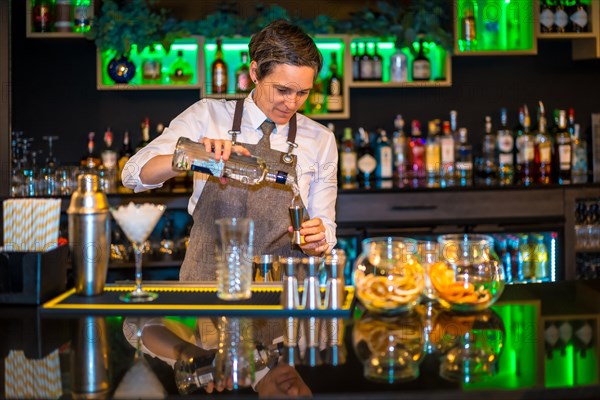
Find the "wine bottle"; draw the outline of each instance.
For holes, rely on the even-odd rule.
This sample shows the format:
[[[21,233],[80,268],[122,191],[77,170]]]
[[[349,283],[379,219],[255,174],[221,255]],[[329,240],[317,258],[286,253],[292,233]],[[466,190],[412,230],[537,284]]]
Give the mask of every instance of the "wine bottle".
[[[547,184],[551,183],[552,177],[552,141],[550,137],[547,133],[547,125],[543,103],[540,100],[538,111],[538,131],[535,137],[535,153],[534,157],[536,169],[537,182],[541,184]]]
[[[357,153],[355,149],[352,130],[349,126],[344,129],[344,133],[340,147],[339,153],[340,175],[340,183],[342,188],[352,188],[356,187],[357,167]]]
[[[514,183],[515,168],[514,161],[515,142],[512,132],[507,125],[507,109],[502,107],[500,114],[500,127],[497,132],[498,164],[498,172],[499,184],[502,186],[510,185]]]
[[[171,65],[169,69],[169,77],[172,83],[180,84],[183,83],[187,83],[191,81],[193,77],[193,69],[190,63],[185,60],[183,51],[178,49],[176,60]]]
[[[571,184],[571,168],[572,160],[571,137],[567,129],[566,112],[565,110],[560,110],[559,113],[558,128],[555,141],[556,145],[555,151],[556,157],[556,161],[557,182],[560,184]]]
[[[337,59],[337,53],[332,52],[329,77],[328,76],[326,91],[326,107],[328,112],[339,112],[343,111],[343,84],[338,72]]]
[[[150,122],[149,117],[145,117],[141,124],[141,139],[139,143],[136,148],[136,152],[147,145],[150,141]]]
[[[431,76],[431,72],[430,63],[429,59],[425,56],[424,51],[423,39],[421,37],[419,40],[419,49],[417,54],[413,62],[412,75],[413,81],[426,81],[430,80]]]
[[[241,93],[248,93],[252,90],[253,86],[252,80],[250,76],[248,58],[248,52],[244,51],[241,54],[241,62],[239,67],[236,71],[236,92]]]
[[[215,59],[212,64],[211,67],[212,84],[211,87],[213,94],[223,94],[227,92],[227,88],[228,84],[227,79],[227,65],[224,60],[223,52],[222,47],[222,40],[217,38],[216,43],[217,48],[216,50]]]

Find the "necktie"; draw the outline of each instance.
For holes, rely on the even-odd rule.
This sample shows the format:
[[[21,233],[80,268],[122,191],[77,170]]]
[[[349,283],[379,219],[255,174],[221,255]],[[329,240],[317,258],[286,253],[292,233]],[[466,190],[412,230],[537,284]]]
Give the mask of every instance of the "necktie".
[[[261,138],[260,142],[263,142],[269,149],[270,147],[270,135],[273,131],[275,128],[275,123],[267,119],[260,125],[260,129],[261,129],[263,133],[263,137]]]

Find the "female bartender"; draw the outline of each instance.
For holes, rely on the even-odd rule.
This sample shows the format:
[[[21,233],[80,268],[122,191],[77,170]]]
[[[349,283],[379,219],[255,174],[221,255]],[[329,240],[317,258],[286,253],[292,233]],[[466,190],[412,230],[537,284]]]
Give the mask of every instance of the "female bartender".
[[[180,273],[180,280],[215,280],[214,246],[215,232],[214,221],[219,218],[246,217],[254,220],[254,253],[291,256],[320,255],[335,246],[335,205],[337,193],[337,147],[333,133],[320,124],[295,112],[306,100],[322,67],[322,57],[313,40],[299,28],[283,20],[277,20],[253,35],[249,44],[250,72],[255,88],[246,99],[226,102],[214,99],[201,99],[173,120],[163,133],[131,158],[124,169],[122,176],[124,184],[136,192],[159,187],[168,179],[175,177],[179,172],[172,169],[172,157],[178,138],[184,136],[203,143],[208,151],[214,151],[215,159],[227,160],[232,152],[264,158],[270,167],[296,176],[302,201],[311,218],[303,223],[300,232],[305,238],[298,251],[290,246],[291,228],[288,211],[294,194],[288,186],[262,182],[258,187],[250,187],[232,180],[225,182],[195,172],[193,192],[188,205],[194,224],[190,234],[189,246]]]

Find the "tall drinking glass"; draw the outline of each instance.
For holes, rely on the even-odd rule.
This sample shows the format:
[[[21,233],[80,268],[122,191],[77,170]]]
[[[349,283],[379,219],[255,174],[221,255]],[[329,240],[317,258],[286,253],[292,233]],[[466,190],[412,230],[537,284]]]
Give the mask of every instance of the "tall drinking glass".
[[[218,297],[224,300],[239,300],[251,298],[251,288],[253,265],[253,229],[254,225],[253,220],[246,218],[223,218],[215,221],[217,233],[216,242],[215,257],[217,265],[217,293]]]
[[[111,209],[112,216],[116,221],[132,244],[135,254],[135,276],[136,288],[131,292],[120,296],[120,299],[125,302],[145,302],[152,301],[158,297],[158,294],[142,290],[142,259],[144,248],[144,243],[167,207],[163,205],[146,203],[142,204],[135,204],[131,202],[127,205]]]

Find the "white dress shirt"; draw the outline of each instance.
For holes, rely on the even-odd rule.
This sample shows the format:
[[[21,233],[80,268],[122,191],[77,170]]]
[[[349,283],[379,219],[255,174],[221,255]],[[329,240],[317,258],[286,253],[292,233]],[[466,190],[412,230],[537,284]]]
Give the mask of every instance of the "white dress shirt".
[[[321,218],[326,229],[326,239],[331,249],[336,243],[335,205],[337,196],[337,167],[338,153],[334,134],[324,126],[300,114],[297,114],[297,133],[295,142],[299,145],[292,151],[297,157],[296,169],[300,194],[311,218]],[[147,185],[142,183],[139,176],[142,167],[152,158],[158,155],[172,155],[178,138],[183,136],[198,141],[206,137],[213,139],[232,140],[228,132],[232,127],[235,105],[235,101],[225,101],[213,99],[202,99],[191,106],[174,119],[161,135],[156,138],[130,158],[122,174],[122,179],[125,186],[138,192],[159,187],[163,184]],[[245,101],[240,133],[237,137],[238,144],[257,144],[263,134],[259,127],[267,117],[256,105],[250,94]],[[287,139],[289,124],[277,125],[270,138],[271,148],[284,153],[288,150]],[[201,195],[208,177],[204,174],[194,173],[193,191],[188,204],[188,212],[192,215],[197,202]]]

